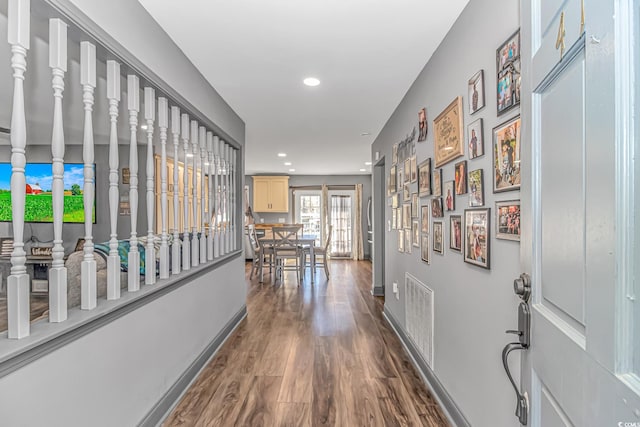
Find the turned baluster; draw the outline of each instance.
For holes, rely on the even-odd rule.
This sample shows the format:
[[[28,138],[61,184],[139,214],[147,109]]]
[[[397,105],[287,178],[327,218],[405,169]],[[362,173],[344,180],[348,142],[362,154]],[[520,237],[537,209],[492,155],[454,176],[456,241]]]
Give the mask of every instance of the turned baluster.
[[[107,261],[107,299],[112,300],[119,299],[121,286],[120,277],[120,258],[118,252],[117,228],[119,197],[118,176],[119,160],[117,126],[118,110],[120,99],[120,64],[110,59],[107,63],[107,97],[109,101],[110,128],[109,151],[109,200],[110,222],[110,230],[109,253]]]
[[[192,231],[191,260],[194,267],[199,265],[199,248],[198,225],[198,212],[197,171],[198,145],[198,122],[195,120],[191,120],[191,132],[192,158],[193,162],[192,171],[192,221],[191,219]]]
[[[24,105],[24,83],[26,68],[26,55],[30,45],[30,0],[8,0],[8,42],[11,46],[11,66],[13,70],[13,81],[14,85],[10,132],[12,173],[10,178],[13,238],[13,250],[11,256],[11,273],[7,280],[8,338],[17,339],[30,335],[30,285],[26,267],[26,254],[24,250],[24,220],[26,188],[25,168],[26,162],[25,150],[26,144],[26,121]]]
[[[54,93],[54,104],[52,142],[52,195],[54,242],[52,253],[52,265],[49,271],[49,322],[60,322],[67,319],[67,270],[64,264],[64,252],[62,234],[62,229],[64,210],[64,159],[65,145],[63,127],[63,117],[62,102],[64,87],[64,77],[67,67],[67,25],[59,19],[49,19],[49,63],[53,76],[52,85]]]
[[[156,284],[156,253],[154,244],[155,236],[154,230],[155,210],[154,177],[154,168],[153,129],[155,117],[155,89],[148,87],[144,88],[145,113],[147,142],[146,175],[146,192],[147,230],[147,240],[145,250],[145,285]]]
[[[214,237],[214,258],[219,257],[221,253],[220,248],[220,183],[219,179],[220,167],[220,161],[219,157],[220,149],[220,141],[218,136],[214,136],[213,142],[214,146],[214,193],[215,191],[214,200],[214,214],[215,218]]]
[[[158,99],[158,125],[160,134],[161,152],[161,162],[160,166],[161,184],[161,233],[160,256],[160,272],[159,270],[160,279],[165,279],[169,277],[169,261],[168,230],[168,210],[167,187],[167,152],[166,148],[167,140],[168,116],[168,101],[164,96]]]
[[[207,134],[207,153],[208,165],[207,169],[208,175],[208,223],[209,225],[207,241],[207,260],[214,260],[214,222],[215,218],[213,198],[213,172],[215,169],[213,159],[213,134],[209,131]]]
[[[173,172],[173,210],[174,214],[173,229],[172,256],[172,274],[179,274],[181,270],[180,258],[181,254],[181,243],[179,234],[180,230],[180,222],[179,199],[180,192],[179,173],[179,145],[180,123],[180,111],[178,107],[172,105],[171,110],[171,128],[174,150],[173,163],[174,167]]]
[[[85,241],[83,249],[84,254],[81,266],[81,309],[88,310],[95,308],[97,303],[96,262],[94,254],[94,246],[92,233],[94,198],[94,146],[92,116],[94,100],[94,89],[96,85],[96,46],[88,42],[81,42],[81,83],[83,90],[83,98],[85,115],[83,145],[84,177],[83,195],[85,222]]]
[[[199,250],[200,260],[201,265],[207,261],[207,246],[205,228],[205,192],[206,186],[205,182],[206,176],[205,172],[206,170],[205,158],[206,152],[206,130],[204,126],[199,126],[199,141],[200,163],[200,209],[200,220],[199,224],[200,238],[200,246]]]
[[[134,75],[128,75],[127,79],[128,87],[128,102],[130,133],[130,150],[129,154],[130,182],[129,200],[130,204],[130,218],[131,226],[130,245],[128,257],[128,288],[129,292],[139,291],[140,287],[140,256],[138,247],[137,228],[138,200],[138,156],[137,135],[138,117],[140,100],[139,91],[139,78]]]
[[[189,116],[183,113],[181,117],[181,135],[183,142],[184,159],[183,174],[183,210],[184,214],[183,221],[182,267],[183,270],[189,270],[191,267],[190,252],[190,236],[189,228],[190,224],[189,219],[190,214],[189,203],[189,192],[188,169],[189,145]]]

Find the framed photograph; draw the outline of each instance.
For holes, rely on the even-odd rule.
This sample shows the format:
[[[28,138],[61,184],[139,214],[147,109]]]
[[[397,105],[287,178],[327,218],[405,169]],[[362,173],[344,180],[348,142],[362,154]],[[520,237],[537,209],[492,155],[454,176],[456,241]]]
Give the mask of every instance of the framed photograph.
[[[13,238],[0,238],[0,256],[3,257],[10,257],[13,251]]]
[[[517,241],[520,241],[520,200],[514,200],[510,201],[504,201],[496,202],[496,238],[501,239]]]
[[[462,220],[460,215],[450,215],[450,249],[455,250],[453,251],[461,252],[462,248]]]
[[[484,155],[483,123],[483,119],[481,118],[468,125],[467,129],[469,145],[468,146],[468,153],[469,159],[474,159]]]
[[[429,238],[429,235],[426,233],[422,233],[421,238],[421,258],[425,263],[430,264]]]
[[[468,263],[488,269],[490,268],[490,209],[467,209],[464,213],[464,261]]]
[[[444,191],[445,211],[455,211],[455,194],[454,181],[448,181],[444,183]]]
[[[419,142],[425,141],[427,136],[428,130],[428,126],[426,108],[422,108],[419,112],[418,115],[419,123],[418,130],[419,128],[418,141]]]
[[[406,229],[410,229],[411,227],[411,204],[409,203],[405,203],[402,207],[402,216],[403,228]]]
[[[410,201],[411,195],[410,187],[410,183],[408,182],[406,182],[403,187],[403,201],[407,202]]]
[[[399,230],[403,229],[402,214],[402,210],[403,209],[400,208],[396,209],[396,228]]]
[[[498,73],[497,94],[497,105],[498,115],[502,115],[501,114],[515,106],[513,94],[514,88],[513,82],[512,75],[511,71],[507,70],[499,74]]]
[[[410,182],[417,182],[418,177],[417,164],[417,158],[415,154],[414,155],[410,157],[411,171],[410,178]]]
[[[389,178],[389,183],[388,192],[389,194],[393,194],[397,192],[397,167],[398,166],[394,165],[390,167]]]
[[[434,121],[434,129],[435,167],[439,167],[459,157],[464,155],[462,98],[458,97],[451,103],[445,109]]]
[[[436,197],[431,200],[432,213],[432,217],[435,218],[440,218],[444,216],[443,211],[442,202],[442,198]]]
[[[494,168],[493,187],[494,193],[507,191],[518,190],[521,184],[520,163],[520,144],[521,122],[520,115],[500,125],[493,129],[493,154]]]
[[[520,58],[520,30],[518,29],[515,33],[510,36],[503,44],[501,44],[496,53],[497,57],[497,70],[503,70],[507,68],[509,64]]]
[[[391,229],[395,230],[396,228],[397,230],[397,209],[394,208],[390,210],[392,215],[391,220]]]
[[[130,183],[130,171],[129,167],[123,167],[121,171],[122,177],[122,184],[129,185]]]
[[[404,236],[405,240],[404,245],[404,252],[409,254],[412,253],[412,233],[411,226],[410,224],[409,229],[404,229]]]
[[[421,232],[426,233],[430,232],[429,231],[429,207],[427,206],[422,206],[421,209]]]
[[[431,196],[431,158],[427,158],[425,161],[421,162],[418,166],[418,193],[420,197]]]
[[[404,230],[398,230],[398,251],[402,253],[404,253],[404,247],[405,241],[404,234]]]
[[[444,238],[443,222],[441,221],[433,221],[433,248],[434,252],[437,252],[444,255],[444,251],[443,236]]]
[[[520,100],[520,29],[512,35],[502,44],[496,49],[497,93],[497,113],[500,115],[519,104]]]
[[[468,192],[467,187],[467,161],[461,161],[455,164],[455,194],[458,195],[466,194]]]
[[[398,145],[397,143],[392,146],[392,165],[397,165],[398,161]]]
[[[412,238],[413,246],[416,247],[420,247],[420,225],[418,220],[414,220],[413,222],[412,220]]]
[[[411,182],[411,160],[412,159],[408,158],[404,161],[404,172],[403,170],[404,178],[404,184]]]
[[[391,207],[395,209],[399,208],[399,200],[400,194],[396,193],[391,197],[392,203]]]
[[[411,210],[411,217],[416,219],[419,215],[419,201],[418,194],[416,193],[412,193]]]
[[[477,169],[469,172],[468,176],[469,188],[469,207],[477,207],[484,206],[484,197],[483,174],[483,169]]]
[[[468,91],[469,113],[474,114],[485,106],[484,85],[484,71],[480,70],[469,79],[468,84]]]
[[[434,169],[433,184],[433,196],[441,197],[443,195],[442,188],[442,169],[436,169],[435,171]]]

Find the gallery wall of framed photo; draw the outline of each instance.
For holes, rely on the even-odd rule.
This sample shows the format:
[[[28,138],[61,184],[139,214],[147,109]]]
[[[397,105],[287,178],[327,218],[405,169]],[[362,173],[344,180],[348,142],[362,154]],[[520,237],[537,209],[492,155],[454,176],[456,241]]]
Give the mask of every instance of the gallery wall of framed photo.
[[[418,77],[372,145],[372,153],[383,153],[385,160],[386,188],[381,190],[386,195],[385,310],[403,323],[405,315],[404,275],[408,272],[433,290],[435,327],[434,344],[436,365],[429,367],[456,401],[460,403],[470,425],[503,425],[497,418],[482,413],[499,413],[505,426],[512,420],[511,396],[498,359],[493,360],[504,345],[504,330],[510,329],[516,306],[512,289],[513,279],[519,276],[521,155],[524,143],[521,139],[520,96],[520,37],[517,4],[492,0],[478,0],[470,3]],[[465,399],[469,391],[458,388],[458,379],[486,372],[485,383],[471,381],[476,397],[486,395],[487,386],[497,398]],[[465,357],[455,342],[466,340],[469,334],[483,335],[479,358]],[[502,26],[486,26],[499,15]],[[392,293],[392,283],[398,283],[399,294]],[[496,363],[483,363],[482,358]]]

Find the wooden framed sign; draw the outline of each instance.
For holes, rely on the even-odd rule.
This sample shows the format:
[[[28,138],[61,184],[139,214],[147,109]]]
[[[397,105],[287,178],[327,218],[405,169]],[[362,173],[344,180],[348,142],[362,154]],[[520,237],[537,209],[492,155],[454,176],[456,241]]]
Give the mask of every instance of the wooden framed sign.
[[[459,157],[464,155],[463,124],[462,98],[458,97],[441,113],[434,119],[434,125],[435,167],[439,167]]]

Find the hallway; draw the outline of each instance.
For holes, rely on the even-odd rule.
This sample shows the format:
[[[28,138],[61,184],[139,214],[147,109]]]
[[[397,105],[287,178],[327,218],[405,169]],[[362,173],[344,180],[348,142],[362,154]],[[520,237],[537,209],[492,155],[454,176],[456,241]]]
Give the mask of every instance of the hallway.
[[[293,274],[285,277],[284,285],[266,282],[261,286],[256,279],[248,281],[247,317],[203,370],[165,422],[163,426],[312,426],[325,425],[348,426],[448,426],[447,421],[430,392],[426,389],[393,331],[382,317],[382,301],[370,295],[371,265],[368,261],[333,261],[331,265],[331,280],[327,281],[322,273],[316,279],[318,283],[310,286],[308,272],[303,284],[298,288]]]

